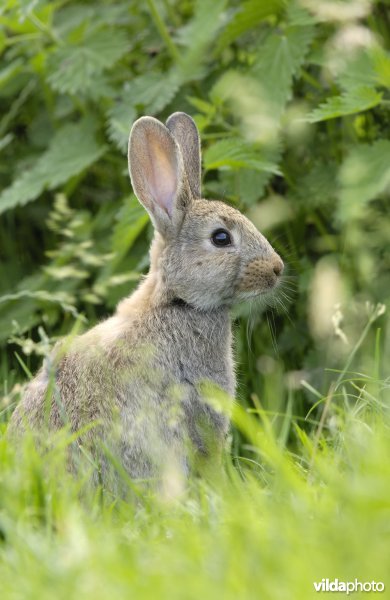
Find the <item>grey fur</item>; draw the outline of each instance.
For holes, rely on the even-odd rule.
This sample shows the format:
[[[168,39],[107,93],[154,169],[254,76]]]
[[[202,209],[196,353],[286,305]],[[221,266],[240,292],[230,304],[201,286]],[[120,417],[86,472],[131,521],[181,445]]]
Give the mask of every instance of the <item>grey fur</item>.
[[[267,241],[241,213],[221,202],[196,198],[200,159],[198,164],[193,120],[182,113],[176,113],[168,121],[168,128],[152,117],[143,117],[134,124],[129,139],[129,163],[133,189],[151,216],[156,230],[150,253],[151,262],[150,271],[134,293],[118,305],[115,315],[80,336],[55,348],[49,361],[27,386],[25,395],[12,416],[10,432],[17,435],[28,427],[37,430],[47,427],[55,431],[67,422],[73,432],[91,426],[79,435],[78,446],[90,451],[100,467],[103,479],[108,472],[106,448],[117,457],[131,478],[160,477],[171,464],[185,476],[199,459],[219,460],[229,426],[228,415],[212,406],[203,396],[202,383],[209,382],[233,397],[235,392],[235,381],[229,310],[233,303],[264,293],[276,285],[284,264]],[[218,228],[228,229],[234,242],[225,248],[213,246],[210,236]],[[55,386],[50,390],[50,373]],[[188,137],[184,132],[188,123]]]

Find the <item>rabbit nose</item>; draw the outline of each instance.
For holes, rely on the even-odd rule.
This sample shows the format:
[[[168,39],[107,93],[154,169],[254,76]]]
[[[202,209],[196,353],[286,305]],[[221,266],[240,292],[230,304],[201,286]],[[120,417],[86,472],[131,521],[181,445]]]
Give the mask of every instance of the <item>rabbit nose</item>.
[[[281,261],[280,257],[276,257],[273,262],[273,264],[272,266],[274,274],[278,277],[282,275],[284,269],[284,265],[282,259]]]

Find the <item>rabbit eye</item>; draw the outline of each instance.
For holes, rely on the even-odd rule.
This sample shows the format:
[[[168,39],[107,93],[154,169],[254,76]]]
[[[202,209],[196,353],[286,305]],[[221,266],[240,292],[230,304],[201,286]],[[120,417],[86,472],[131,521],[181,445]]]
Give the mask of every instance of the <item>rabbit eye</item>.
[[[231,244],[231,237],[229,233],[229,232],[224,229],[216,229],[218,230],[214,231],[211,237],[212,241],[215,245],[220,247],[227,246]]]

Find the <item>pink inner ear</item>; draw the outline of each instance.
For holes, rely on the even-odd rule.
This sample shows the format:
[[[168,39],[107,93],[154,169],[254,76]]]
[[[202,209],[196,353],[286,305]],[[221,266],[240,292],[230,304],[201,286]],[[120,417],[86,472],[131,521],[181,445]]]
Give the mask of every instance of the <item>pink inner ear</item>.
[[[177,168],[176,157],[174,153],[168,151],[159,144],[153,143],[151,146],[151,176],[149,180],[150,192],[155,203],[167,212],[169,216],[172,216],[174,200],[177,188]]]

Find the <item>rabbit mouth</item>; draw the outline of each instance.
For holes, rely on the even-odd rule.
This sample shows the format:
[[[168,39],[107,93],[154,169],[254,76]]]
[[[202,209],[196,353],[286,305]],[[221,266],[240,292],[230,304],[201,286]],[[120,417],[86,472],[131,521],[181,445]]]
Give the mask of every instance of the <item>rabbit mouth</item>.
[[[266,289],[248,290],[240,290],[236,295],[235,302],[243,302],[255,299],[272,294],[277,286],[277,283],[275,285]]]
[[[280,283],[280,279],[274,275],[274,277],[268,276],[259,276],[256,280],[244,278],[240,282],[237,289],[237,294],[239,297],[250,298],[268,294],[276,289]]]

